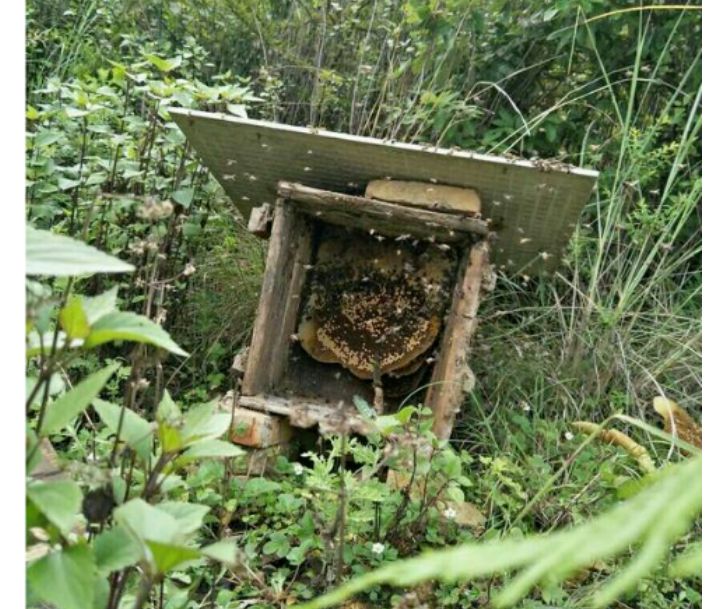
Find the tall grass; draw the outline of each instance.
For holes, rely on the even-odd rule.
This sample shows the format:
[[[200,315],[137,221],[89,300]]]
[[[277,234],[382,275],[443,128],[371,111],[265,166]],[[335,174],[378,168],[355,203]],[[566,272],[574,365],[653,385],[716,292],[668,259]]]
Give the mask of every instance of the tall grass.
[[[551,279],[524,281],[520,278],[502,277],[496,294],[483,308],[475,361],[481,385],[464,420],[466,440],[472,444],[498,443],[497,437],[487,441],[487,430],[508,427],[502,410],[531,409],[552,417],[604,417],[619,409],[644,419],[654,395],[666,395],[699,412],[701,393],[700,253],[701,249],[700,218],[701,186],[698,166],[701,89],[689,86],[700,65],[699,53],[679,77],[670,96],[663,95],[664,104],[657,107],[658,90],[670,86],[656,77],[660,64],[644,77],[640,65],[648,42],[646,26],[640,25],[631,73],[613,78],[595,47],[599,79],[575,91],[527,122],[530,130],[537,129],[547,117],[569,103],[591,103],[600,96],[610,96],[613,108],[610,148],[616,151],[613,165],[604,168],[600,183],[574,236],[565,264]],[[585,148],[583,158],[603,166],[603,157]],[[665,61],[675,41],[669,38],[657,61]],[[519,129],[506,139],[511,147],[525,134]]]

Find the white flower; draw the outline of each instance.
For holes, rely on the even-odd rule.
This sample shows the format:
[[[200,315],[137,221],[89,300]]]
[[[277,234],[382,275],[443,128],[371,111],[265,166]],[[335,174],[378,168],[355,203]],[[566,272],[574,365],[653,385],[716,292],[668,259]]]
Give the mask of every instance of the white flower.
[[[371,551],[375,554],[380,555],[384,552],[385,548],[384,544],[377,542],[372,545]]]
[[[574,439],[574,435],[572,432],[568,431],[566,431],[564,435],[565,439],[568,441]]]
[[[293,467],[294,474],[298,476],[302,475],[304,471],[304,469],[302,465],[298,463],[295,463]]]
[[[531,408],[529,404],[530,403],[524,402],[522,404],[522,409],[526,412],[530,412]]]
[[[447,519],[450,520],[454,520],[457,515],[457,514],[456,510],[451,507],[447,507],[443,512],[443,516]]]

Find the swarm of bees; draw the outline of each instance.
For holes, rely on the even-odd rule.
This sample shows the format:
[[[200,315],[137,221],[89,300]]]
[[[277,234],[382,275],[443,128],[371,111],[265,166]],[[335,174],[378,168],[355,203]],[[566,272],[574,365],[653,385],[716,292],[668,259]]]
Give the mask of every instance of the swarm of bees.
[[[335,227],[328,227],[322,237],[308,279],[309,288],[297,333],[297,337],[304,350],[317,361],[339,364],[360,379],[376,379],[383,375],[398,378],[414,374],[427,363],[429,352],[437,339],[449,301],[457,262],[456,253],[451,249],[441,249],[427,243],[405,240],[376,240],[374,236]]]

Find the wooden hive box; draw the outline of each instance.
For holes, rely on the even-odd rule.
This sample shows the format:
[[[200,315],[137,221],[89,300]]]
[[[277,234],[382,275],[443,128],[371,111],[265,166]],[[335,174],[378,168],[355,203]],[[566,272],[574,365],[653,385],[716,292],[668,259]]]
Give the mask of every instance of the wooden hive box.
[[[373,237],[431,242],[455,256],[456,264],[428,370],[419,387],[384,403],[389,411],[403,403],[422,403],[433,411],[435,434],[447,439],[472,377],[465,364],[480,301],[493,284],[492,264],[508,272],[543,274],[554,270],[596,181],[597,172],[557,163],[515,160],[469,152],[414,145],[181,109],[171,109],[171,114],[233,202],[247,216],[249,230],[269,241],[264,279],[251,343],[245,357],[241,394],[232,405],[251,410],[245,418],[257,427],[247,437],[273,437],[272,429],[281,429],[272,419],[259,419],[254,412],[283,416],[295,427],[319,427],[321,432],[367,433],[370,424],[353,407],[355,395],[372,403],[378,394],[378,382],[349,373],[347,367],[309,357],[306,343],[299,344],[297,334],[314,280],[312,269],[331,227],[345,232],[349,243]],[[466,192],[451,205],[445,188],[462,187]],[[476,195],[483,200],[482,219],[472,212]]]

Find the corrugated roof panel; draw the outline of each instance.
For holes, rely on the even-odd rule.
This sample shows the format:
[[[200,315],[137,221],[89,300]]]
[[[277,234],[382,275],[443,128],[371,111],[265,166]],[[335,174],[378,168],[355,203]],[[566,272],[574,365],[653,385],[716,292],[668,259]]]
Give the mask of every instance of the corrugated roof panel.
[[[534,273],[551,270],[556,266],[597,179],[597,172],[553,163],[516,160],[462,151],[407,144],[236,117],[228,115],[173,108],[170,113],[228,195],[247,217],[251,207],[275,200],[276,183],[280,180],[302,183],[313,187],[361,195],[369,180],[386,178],[424,181],[473,188],[481,195],[483,218],[489,219],[498,236],[493,248],[494,262],[511,270]]]

